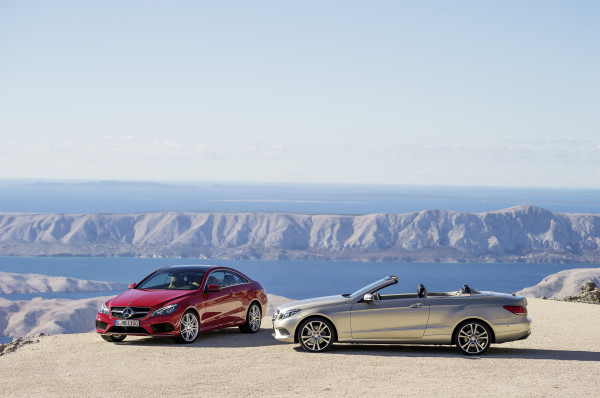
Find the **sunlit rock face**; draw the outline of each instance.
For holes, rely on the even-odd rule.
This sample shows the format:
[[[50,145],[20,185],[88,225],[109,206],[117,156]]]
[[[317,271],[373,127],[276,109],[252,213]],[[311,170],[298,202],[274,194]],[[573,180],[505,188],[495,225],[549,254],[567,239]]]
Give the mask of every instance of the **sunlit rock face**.
[[[260,213],[193,213],[179,212],[128,214],[0,214],[0,255],[64,255],[206,257],[272,259],[329,259],[405,261],[463,261],[600,262],[600,215],[556,213],[532,206],[519,206],[487,213],[469,213],[435,210],[398,214],[343,215]]]

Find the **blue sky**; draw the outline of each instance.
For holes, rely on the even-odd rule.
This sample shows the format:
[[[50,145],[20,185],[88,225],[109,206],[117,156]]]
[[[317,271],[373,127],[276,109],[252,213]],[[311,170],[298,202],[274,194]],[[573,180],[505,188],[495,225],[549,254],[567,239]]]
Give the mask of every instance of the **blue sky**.
[[[599,83],[599,3],[595,1],[177,1],[51,1],[0,2],[0,178],[320,182],[505,186],[599,187],[600,183]]]

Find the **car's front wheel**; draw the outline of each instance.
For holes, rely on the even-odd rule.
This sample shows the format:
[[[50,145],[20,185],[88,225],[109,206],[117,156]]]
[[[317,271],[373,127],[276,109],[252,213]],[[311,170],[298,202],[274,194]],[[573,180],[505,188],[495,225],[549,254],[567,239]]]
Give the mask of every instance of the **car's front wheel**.
[[[199,323],[198,316],[192,311],[188,311],[181,317],[180,328],[180,335],[176,338],[177,342],[184,344],[188,344],[193,343],[196,339],[198,335],[199,329]]]
[[[334,341],[334,326],[328,321],[321,318],[315,318],[311,319],[308,319],[302,322],[299,329],[298,339],[303,349],[310,352],[322,352],[328,350],[332,345]]]
[[[248,309],[246,317],[246,321],[243,325],[239,326],[240,331],[244,333],[255,333],[259,331],[261,324],[262,315],[260,307],[256,302],[253,302]]]
[[[101,336],[105,341],[112,342],[118,342],[123,341],[126,337],[126,335],[101,335]]]
[[[474,320],[471,320],[463,323],[457,327],[455,337],[456,345],[463,354],[470,355],[481,355],[489,348],[491,341],[491,332],[488,326],[482,322]]]

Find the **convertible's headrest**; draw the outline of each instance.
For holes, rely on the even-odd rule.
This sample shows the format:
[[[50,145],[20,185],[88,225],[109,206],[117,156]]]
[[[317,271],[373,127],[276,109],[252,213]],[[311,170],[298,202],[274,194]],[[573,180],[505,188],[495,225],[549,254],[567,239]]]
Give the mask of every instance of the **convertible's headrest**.
[[[425,298],[427,294],[427,293],[426,289],[423,284],[419,284],[417,294],[418,294],[418,298]]]

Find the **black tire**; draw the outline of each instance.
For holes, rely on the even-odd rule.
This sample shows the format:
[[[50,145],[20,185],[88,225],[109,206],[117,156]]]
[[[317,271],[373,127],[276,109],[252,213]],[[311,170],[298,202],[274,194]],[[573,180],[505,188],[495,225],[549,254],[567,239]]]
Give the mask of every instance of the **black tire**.
[[[262,312],[260,306],[254,301],[249,307],[246,316],[246,322],[238,327],[242,333],[257,333],[260,329],[262,317]]]
[[[323,318],[309,318],[301,323],[298,329],[298,340],[303,349],[309,352],[315,353],[329,350],[335,340],[335,329],[331,322]]]
[[[492,334],[488,325],[480,321],[474,320],[470,320],[462,323],[455,329],[454,336],[454,340],[457,347],[463,354],[471,356],[474,355],[481,355],[486,352],[490,345],[492,340]]]
[[[123,341],[126,337],[126,335],[101,335],[101,336],[105,341],[110,342],[119,342]]]
[[[194,342],[198,336],[199,332],[199,321],[198,317],[194,311],[186,311],[183,315],[180,322],[180,334],[175,339],[176,342],[182,344],[190,344]]]

